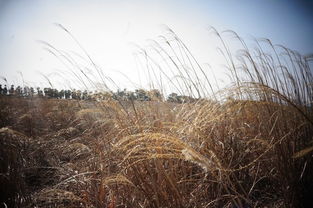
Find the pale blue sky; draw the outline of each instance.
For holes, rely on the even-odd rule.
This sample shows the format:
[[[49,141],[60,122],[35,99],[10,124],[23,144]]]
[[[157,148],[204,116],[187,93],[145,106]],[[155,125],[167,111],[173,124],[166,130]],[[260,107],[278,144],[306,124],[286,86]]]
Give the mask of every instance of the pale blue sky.
[[[277,44],[281,44],[305,54],[313,52],[313,1],[296,0],[292,1],[288,0],[233,0],[192,0],[153,0],[149,1],[137,0],[110,0],[85,0],[0,0],[0,76],[6,77],[10,84],[21,84],[21,78],[19,72],[22,72],[25,81],[32,85],[48,85],[39,72],[53,77],[55,71],[62,70],[62,66],[56,59],[46,52],[36,40],[44,40],[49,42],[60,49],[71,50],[82,53],[68,36],[52,24],[56,22],[63,24],[72,32],[99,65],[111,75],[116,81],[123,78],[115,71],[120,71],[126,75],[135,82],[138,82],[138,74],[135,70],[136,66],[129,43],[134,42],[142,45],[146,44],[146,40],[155,38],[162,33],[162,24],[167,24],[183,39],[199,59],[200,63],[210,62],[215,59],[209,52],[212,44],[207,29],[210,24],[220,30],[231,29],[247,39],[251,37],[267,37]],[[64,80],[55,78],[55,85],[65,85]]]

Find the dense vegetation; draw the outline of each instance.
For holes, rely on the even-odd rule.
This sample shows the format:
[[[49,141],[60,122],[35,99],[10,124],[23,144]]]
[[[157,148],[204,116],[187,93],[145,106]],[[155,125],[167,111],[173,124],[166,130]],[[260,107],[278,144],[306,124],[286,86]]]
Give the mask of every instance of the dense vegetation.
[[[33,87],[26,86],[22,89],[19,85],[15,89],[13,84],[11,85],[10,90],[7,90],[6,84],[3,89],[0,83],[0,95],[7,96],[12,96],[26,98],[44,98],[65,99],[99,101],[113,99],[113,100],[134,101],[146,101],[157,100],[161,101],[164,100],[164,97],[159,90],[153,89],[148,91],[143,89],[137,89],[133,91],[128,91],[127,89],[121,90],[118,89],[116,92],[110,91],[93,91],[95,92],[84,90],[85,91],[78,90],[72,89],[74,90],[58,90],[50,87],[46,87],[43,91],[38,87],[36,93]],[[183,95],[179,95],[176,93],[170,93],[166,100],[170,102],[184,103],[189,102],[194,102],[197,100],[192,97]]]
[[[234,84],[210,96],[205,96],[210,89],[210,82],[201,83],[197,81],[197,77],[206,75],[200,66],[196,66],[194,57],[173,32],[174,41],[182,46],[184,58],[190,57],[190,71],[184,71],[178,67],[179,73],[190,78],[172,84],[182,91],[189,92],[188,97],[194,98],[193,102],[170,102],[159,99],[145,101],[116,99],[112,98],[100,101],[29,98],[21,98],[5,96],[0,96],[0,142],[1,148],[0,157],[1,206],[17,207],[189,207],[313,207],[313,177],[313,126],[312,91],[313,75],[309,64],[310,56],[305,57],[282,46],[275,46],[268,40],[262,40],[272,49],[271,54],[265,53],[259,41],[255,50],[249,49],[243,40],[234,33],[243,46],[235,59],[218,32],[213,30],[222,42],[225,58]],[[176,54],[176,58],[167,59],[170,63],[179,66],[183,58]],[[159,54],[164,56],[172,51],[159,45]]]

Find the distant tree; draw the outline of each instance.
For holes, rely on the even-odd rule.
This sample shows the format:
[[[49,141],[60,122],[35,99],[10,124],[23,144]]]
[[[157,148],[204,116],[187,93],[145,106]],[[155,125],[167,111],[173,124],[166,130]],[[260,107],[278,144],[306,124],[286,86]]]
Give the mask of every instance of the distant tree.
[[[18,96],[23,96],[22,88],[19,86],[17,86],[14,94]]]
[[[126,92],[126,99],[129,100],[136,100],[136,97],[134,92],[130,91]]]
[[[14,95],[15,93],[14,85],[11,85],[11,87],[9,91],[9,95]]]
[[[44,90],[44,96],[48,98],[53,98],[53,90],[50,88],[44,88],[43,92]]]
[[[150,101],[151,99],[146,91],[142,89],[136,89],[134,94],[136,99],[136,100],[141,101]]]
[[[81,100],[82,96],[81,90],[77,90],[76,94],[77,100]]]
[[[87,100],[88,96],[88,94],[87,90],[84,90],[83,95],[82,93],[82,98],[83,100]]]
[[[34,88],[32,86],[30,89],[30,97],[33,97],[34,95]]]
[[[18,96],[20,96],[27,97],[29,93],[29,88],[26,86],[24,86],[23,90],[19,85],[16,89],[16,92]]]
[[[69,90],[65,90],[65,99],[70,99],[71,97],[71,91]]]
[[[168,95],[167,100],[168,102],[172,102],[179,103],[179,98],[177,93],[172,93]]]
[[[129,92],[125,89],[121,91],[121,90],[118,89],[117,92],[113,93],[112,98],[116,100],[123,100],[125,101],[129,99],[129,95],[131,93]]]
[[[65,96],[65,91],[63,89],[59,91],[58,97],[59,99],[63,99]]]
[[[75,89],[73,89],[72,92],[72,99],[77,99],[77,93]]]
[[[179,95],[176,93],[172,93],[168,95],[167,100],[168,102],[183,103],[191,103],[196,101],[196,99],[190,96],[180,95]]]
[[[112,98],[112,96],[113,92],[104,91],[103,93],[102,91],[102,96],[104,100],[108,100]]]
[[[52,90],[53,94],[53,98],[57,99],[58,97],[59,99],[59,91],[57,89],[54,89]]]
[[[43,91],[39,88],[41,87],[37,87],[37,93],[38,97],[43,97]]]
[[[91,91],[87,93],[87,100],[92,100],[92,98],[93,92]]]
[[[3,94],[6,95],[7,95],[8,92],[6,84],[3,89]]]

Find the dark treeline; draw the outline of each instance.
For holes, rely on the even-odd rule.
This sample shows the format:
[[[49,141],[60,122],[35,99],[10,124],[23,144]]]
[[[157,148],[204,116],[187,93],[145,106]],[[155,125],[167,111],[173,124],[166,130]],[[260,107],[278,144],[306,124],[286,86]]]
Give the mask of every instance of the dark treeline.
[[[85,90],[84,91],[78,90],[72,89],[74,90],[59,90],[51,88],[45,88],[41,89],[40,87],[35,88],[26,86],[22,87],[18,86],[15,88],[13,84],[9,89],[5,84],[3,88],[0,83],[0,93],[1,95],[21,97],[28,98],[34,97],[45,98],[64,99],[83,100],[106,100],[111,99],[127,101],[135,100],[140,101],[164,101],[165,99],[163,95],[159,90],[155,89],[149,91],[141,89],[137,89],[134,91],[122,90],[118,90],[115,92],[111,91],[93,92]],[[167,96],[166,101],[170,102],[179,103],[187,103],[194,102],[198,99],[193,98],[189,96],[181,95],[176,94],[178,93],[172,93]]]

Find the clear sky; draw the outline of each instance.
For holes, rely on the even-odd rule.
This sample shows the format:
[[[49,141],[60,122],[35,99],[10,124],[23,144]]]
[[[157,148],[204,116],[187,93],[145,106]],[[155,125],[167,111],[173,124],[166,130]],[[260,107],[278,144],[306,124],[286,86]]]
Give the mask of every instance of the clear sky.
[[[135,50],[131,42],[144,46],[149,44],[148,39],[155,39],[164,32],[163,24],[167,25],[177,33],[180,38],[184,41],[198,59],[200,64],[209,63],[214,66],[217,59],[214,55],[215,47],[207,28],[213,26],[220,30],[230,29],[235,31],[246,39],[253,37],[265,37],[271,39],[274,43],[281,44],[305,54],[313,52],[313,1],[297,0],[292,1],[284,0],[190,0],[87,0],[0,0],[0,76],[6,78],[9,84],[22,85],[22,73],[25,84],[36,86],[47,86],[48,84],[42,74],[47,75],[56,87],[73,87],[74,79],[71,75],[62,72],[66,69],[57,59],[45,50],[38,40],[47,41],[58,49],[83,55],[82,51],[70,37],[52,23],[60,23],[68,29],[83,46],[97,64],[104,70],[105,74],[113,78],[122,88],[129,87],[129,79],[143,86],[145,78],[143,73],[139,71],[133,54]],[[0,83],[4,84],[4,80],[0,79]]]

